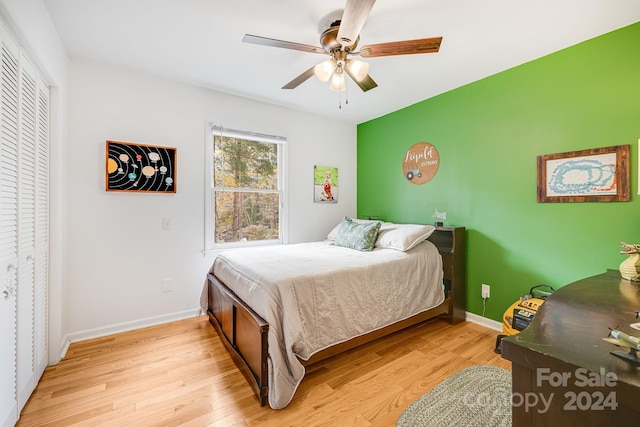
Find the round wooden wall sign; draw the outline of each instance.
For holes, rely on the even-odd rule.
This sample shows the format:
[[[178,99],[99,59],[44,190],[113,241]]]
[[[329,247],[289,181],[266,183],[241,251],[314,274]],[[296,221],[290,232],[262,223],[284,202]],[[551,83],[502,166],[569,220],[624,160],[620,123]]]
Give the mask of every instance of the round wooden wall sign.
[[[427,183],[434,177],[438,170],[440,161],[438,152],[434,146],[426,142],[420,142],[412,146],[405,154],[402,165],[403,173],[406,179],[413,184],[419,185]]]

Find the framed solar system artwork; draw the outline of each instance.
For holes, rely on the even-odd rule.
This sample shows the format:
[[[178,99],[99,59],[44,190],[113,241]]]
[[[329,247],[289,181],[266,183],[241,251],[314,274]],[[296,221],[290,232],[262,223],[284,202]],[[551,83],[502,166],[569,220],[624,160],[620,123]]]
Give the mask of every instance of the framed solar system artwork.
[[[134,192],[176,193],[176,148],[107,140],[106,145],[106,191]]]

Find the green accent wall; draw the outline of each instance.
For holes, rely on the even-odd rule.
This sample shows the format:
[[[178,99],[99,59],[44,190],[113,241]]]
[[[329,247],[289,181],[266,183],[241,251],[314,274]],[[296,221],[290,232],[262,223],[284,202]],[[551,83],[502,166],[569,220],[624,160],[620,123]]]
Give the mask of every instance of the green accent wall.
[[[640,22],[434,97],[358,126],[357,141],[357,212],[359,217],[372,215],[388,221],[430,223],[435,209],[447,212],[446,225],[467,227],[467,311],[482,315],[481,283],[491,285],[491,298],[487,300],[484,316],[501,322],[505,309],[535,284],[547,284],[557,288],[582,278],[616,268],[627,257],[619,253],[619,241],[640,244],[640,199],[638,195],[638,140],[640,136]],[[631,202],[536,203],[536,160],[539,155],[628,144],[631,150]],[[423,185],[413,185],[402,174],[402,160],[407,150],[418,141],[435,145],[440,157],[439,171],[431,181]]]

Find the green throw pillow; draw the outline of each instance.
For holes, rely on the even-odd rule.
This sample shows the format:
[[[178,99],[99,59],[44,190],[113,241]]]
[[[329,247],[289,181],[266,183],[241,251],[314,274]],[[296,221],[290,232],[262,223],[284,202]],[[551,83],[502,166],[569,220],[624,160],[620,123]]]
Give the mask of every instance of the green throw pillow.
[[[345,247],[363,251],[371,251],[373,248],[376,241],[381,224],[380,222],[366,223],[358,223],[347,217],[345,217],[340,226],[333,244],[337,246]]]

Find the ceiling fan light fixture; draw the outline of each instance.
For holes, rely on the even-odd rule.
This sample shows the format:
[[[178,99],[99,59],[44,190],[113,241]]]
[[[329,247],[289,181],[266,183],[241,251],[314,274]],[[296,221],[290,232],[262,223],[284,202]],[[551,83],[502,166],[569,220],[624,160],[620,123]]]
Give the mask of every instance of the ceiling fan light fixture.
[[[367,77],[370,65],[366,62],[355,59],[349,59],[346,65],[351,75],[359,82],[363,81]]]
[[[345,90],[345,80],[344,73],[342,68],[339,64],[336,68],[334,73],[331,79],[330,88],[332,91],[341,92]]]
[[[319,80],[323,82],[327,82],[331,76],[336,66],[335,62],[331,59],[330,59],[318,64],[314,67],[314,74]]]

